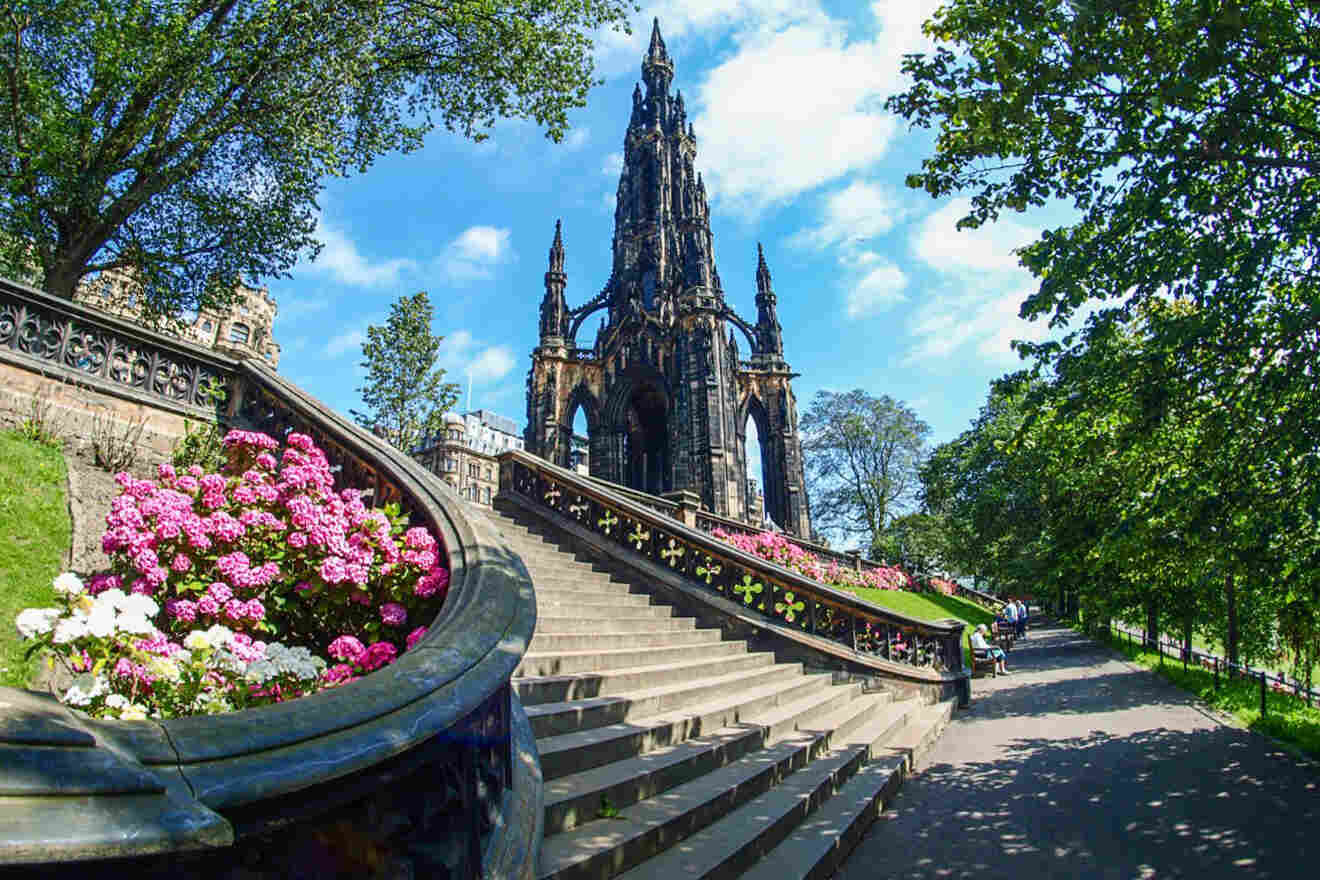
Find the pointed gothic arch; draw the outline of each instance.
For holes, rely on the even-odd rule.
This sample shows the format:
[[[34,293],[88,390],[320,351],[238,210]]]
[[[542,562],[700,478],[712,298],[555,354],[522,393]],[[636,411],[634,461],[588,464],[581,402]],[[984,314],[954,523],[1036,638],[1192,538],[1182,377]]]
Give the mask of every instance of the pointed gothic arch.
[[[612,460],[616,463],[615,472],[601,475],[629,487],[656,494],[672,490],[674,457],[670,436],[671,421],[674,413],[673,394],[664,376],[649,364],[636,363],[618,375],[603,411],[602,426],[614,445]]]
[[[588,444],[594,445],[600,434],[600,403],[587,385],[586,380],[578,382],[566,398],[559,423],[560,438],[556,446],[560,460],[555,463],[571,469],[574,465],[573,457],[574,447],[574,425],[578,411],[582,411],[586,419]],[[593,457],[589,451],[588,457],[589,467]]]
[[[774,441],[773,424],[770,412],[757,394],[749,392],[741,401],[736,417],[737,442],[740,452],[746,449],[747,424],[750,420],[755,425],[758,439],[761,465],[761,473],[751,474],[744,452],[740,455],[744,469],[743,492],[747,491],[747,479],[754,477],[758,480],[762,493],[765,515],[782,527],[785,521],[780,488],[774,479],[779,453]],[[748,497],[745,502],[749,507],[752,499]]]

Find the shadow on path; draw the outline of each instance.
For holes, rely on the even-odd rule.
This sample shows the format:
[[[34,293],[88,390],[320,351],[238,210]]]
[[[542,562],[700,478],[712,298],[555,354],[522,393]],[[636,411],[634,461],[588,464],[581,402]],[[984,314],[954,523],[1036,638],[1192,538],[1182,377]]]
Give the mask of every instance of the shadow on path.
[[[841,880],[884,877],[1100,877],[1314,877],[1320,850],[1320,772],[1254,734],[1221,725],[1199,710],[1189,696],[1147,672],[1118,661],[1103,648],[1066,630],[1045,630],[1020,643],[1009,659],[1014,676],[976,680],[973,708],[958,715],[928,757],[928,766],[909,782],[836,875]]]

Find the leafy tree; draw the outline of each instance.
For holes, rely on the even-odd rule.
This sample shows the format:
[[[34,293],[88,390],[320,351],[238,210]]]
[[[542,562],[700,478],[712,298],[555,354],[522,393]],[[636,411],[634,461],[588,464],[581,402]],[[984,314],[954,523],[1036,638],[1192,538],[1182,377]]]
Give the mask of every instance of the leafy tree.
[[[566,130],[568,109],[583,105],[592,79],[591,32],[602,25],[625,29],[626,0],[306,0],[274,3],[258,0],[13,0],[0,13],[0,269],[15,274],[38,265],[46,291],[68,297],[90,273],[131,268],[142,287],[142,298],[152,315],[226,302],[239,279],[286,275],[300,254],[319,251],[314,239],[316,198],[324,177],[364,171],[380,154],[417,149],[437,122],[479,140],[498,117],[532,118],[557,142]]]
[[[860,389],[845,393],[818,392],[801,421],[809,497],[817,526],[823,530],[835,530],[845,535],[862,536],[869,547],[877,541],[889,520],[914,499],[917,482],[917,472],[931,428],[907,405],[888,396],[873,397]]]
[[[443,415],[458,399],[459,385],[442,381],[445,370],[436,365],[442,337],[431,334],[433,311],[427,293],[420,292],[410,297],[402,297],[391,306],[391,312],[384,326],[369,325],[361,364],[367,371],[365,384],[357,389],[368,409],[364,412],[349,410],[357,423],[374,431],[399,450],[411,454],[427,435],[437,435],[443,426]]]

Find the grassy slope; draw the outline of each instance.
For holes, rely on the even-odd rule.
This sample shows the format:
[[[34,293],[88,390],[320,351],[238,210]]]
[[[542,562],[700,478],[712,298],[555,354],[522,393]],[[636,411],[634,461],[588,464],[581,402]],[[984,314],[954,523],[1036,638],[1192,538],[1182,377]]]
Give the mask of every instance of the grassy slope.
[[[1161,667],[1158,653],[1128,645],[1125,640],[1113,640],[1111,645],[1131,660],[1154,671],[1174,684],[1192,693],[1212,707],[1231,714],[1244,725],[1296,746],[1314,757],[1320,757],[1320,707],[1309,707],[1293,696],[1267,691],[1266,718],[1260,716],[1260,689],[1258,681],[1230,680],[1223,674],[1220,678],[1220,687],[1216,691],[1213,672],[1191,666],[1185,671],[1180,662],[1166,657]]]
[[[860,598],[889,609],[923,620],[954,618],[967,622],[968,626],[964,634],[964,663],[970,663],[970,634],[977,624],[984,623],[988,625],[993,621],[993,615],[979,606],[960,598],[934,593],[916,593],[903,591],[860,588],[854,591]]]
[[[0,432],[0,685],[22,687],[27,682],[30,670],[23,657],[25,647],[15,632],[14,619],[23,608],[53,605],[55,597],[50,582],[60,570],[70,543],[71,527],[66,499],[66,472],[63,457],[59,449],[28,441],[12,431]]]

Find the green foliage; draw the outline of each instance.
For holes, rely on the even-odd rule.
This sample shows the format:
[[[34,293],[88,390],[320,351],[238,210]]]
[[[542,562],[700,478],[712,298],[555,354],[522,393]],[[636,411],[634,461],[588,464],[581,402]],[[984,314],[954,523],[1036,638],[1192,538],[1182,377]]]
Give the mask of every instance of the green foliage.
[[[443,428],[443,415],[458,399],[458,385],[442,381],[445,370],[437,365],[440,344],[443,338],[432,333],[432,307],[426,292],[420,292],[410,297],[402,297],[391,306],[391,312],[384,326],[368,326],[361,365],[366,369],[365,384],[357,389],[367,407],[365,411],[349,411],[357,423],[372,430],[396,448],[406,453],[412,453],[426,436],[438,436]]]
[[[452,2],[349,0],[273,3],[262,0],[69,0],[57,3],[16,0],[0,19],[0,169],[0,273],[29,276],[37,264],[47,292],[70,297],[80,278],[105,269],[134,268],[150,318],[227,301],[238,279],[286,275],[300,254],[315,251],[316,199],[325,177],[365,171],[379,155],[417,149],[436,124],[479,140],[498,117],[532,118],[557,142],[567,129],[567,111],[583,105],[593,78],[591,35],[601,26],[624,30],[629,4],[616,0],[456,0]]]
[[[223,433],[218,422],[205,422],[195,426],[185,418],[185,436],[177,441],[172,452],[172,465],[180,472],[195,464],[200,466],[208,473],[218,472],[226,459],[223,443]],[[227,392],[223,383],[212,378],[204,390],[204,394],[218,413],[227,396]]]
[[[899,590],[886,590],[866,588],[857,588],[850,590],[860,598],[872,603],[909,616],[928,621],[934,621],[953,618],[967,623],[963,638],[965,663],[970,669],[970,635],[977,625],[983,623],[989,625],[995,619],[992,613],[969,601],[953,596],[948,596],[937,593],[917,593]]]
[[[885,395],[875,398],[860,389],[845,393],[818,392],[800,423],[812,514],[818,528],[861,537],[869,544],[875,543],[892,517],[906,504],[912,502],[917,484],[917,472],[931,428],[908,406]]]
[[[1158,653],[1119,639],[1110,639],[1109,644],[1129,659],[1153,671],[1179,687],[1193,694],[1211,707],[1230,713],[1243,725],[1298,747],[1313,757],[1320,757],[1320,706],[1309,706],[1292,695],[1267,690],[1266,716],[1260,716],[1260,686],[1257,680],[1232,678],[1222,673],[1216,689],[1213,672],[1194,666],[1184,669],[1180,662],[1167,657],[1160,663]]]
[[[23,608],[54,605],[56,596],[50,584],[60,570],[70,546],[71,527],[66,497],[66,474],[64,460],[58,448],[29,440],[18,433],[0,432],[0,585],[0,618],[7,622],[0,630],[0,685],[18,687],[27,685],[31,670],[24,656],[25,648],[11,623]]]

